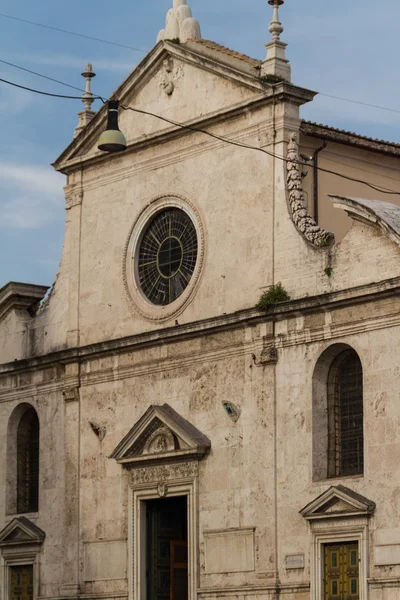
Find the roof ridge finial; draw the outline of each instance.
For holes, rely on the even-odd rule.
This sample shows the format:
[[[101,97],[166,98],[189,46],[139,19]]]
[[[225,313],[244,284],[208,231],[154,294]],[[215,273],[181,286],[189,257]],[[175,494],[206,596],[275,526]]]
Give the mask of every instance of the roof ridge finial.
[[[157,42],[179,39],[182,44],[191,39],[201,39],[201,31],[199,22],[192,17],[192,12],[190,8],[187,4],[187,0],[173,0],[173,8],[169,9],[166,18],[166,28],[160,31],[157,38]]]
[[[91,63],[87,63],[85,70],[81,75],[85,78],[86,82],[85,91],[82,96],[82,101],[84,105],[84,110],[78,113],[79,121],[78,125],[75,130],[74,135],[74,139],[78,135],[85,126],[91,121],[95,114],[91,107],[95,99],[91,90],[91,79],[97,75],[93,72],[93,68]]]
[[[280,34],[283,33],[284,29],[279,19],[279,6],[284,4],[284,0],[269,0],[269,4],[273,6],[273,19],[271,22],[269,29],[270,32],[274,41],[280,41]]]
[[[279,7],[284,4],[284,0],[268,0],[268,4],[273,6],[273,17],[270,25],[269,30],[272,35],[272,41],[266,44],[267,52],[266,59],[263,61],[261,74],[264,76],[269,75],[273,75],[287,81],[291,81],[291,70],[289,62],[286,58],[286,51],[287,44],[280,40],[280,36],[284,29],[279,19]]]

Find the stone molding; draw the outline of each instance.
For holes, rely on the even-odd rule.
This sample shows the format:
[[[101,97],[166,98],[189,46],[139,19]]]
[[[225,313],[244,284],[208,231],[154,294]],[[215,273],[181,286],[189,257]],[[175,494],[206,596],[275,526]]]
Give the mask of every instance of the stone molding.
[[[9,282],[0,289],[0,322],[11,310],[24,310],[30,312],[31,316],[35,314],[40,303],[43,299],[49,288],[48,286],[43,286],[31,284],[13,282]]]
[[[331,246],[334,242],[334,234],[323,229],[317,224],[308,212],[306,206],[302,182],[302,176],[299,167],[300,162],[298,141],[296,133],[291,133],[289,143],[287,157],[287,187],[289,200],[289,204],[292,220],[296,228],[305,239],[316,248],[325,248]]]
[[[300,513],[307,521],[315,521],[339,519],[343,519],[343,517],[370,517],[374,512],[376,507],[375,503],[350,489],[342,485],[332,486],[301,510]]]
[[[353,541],[358,543],[360,562],[360,600],[367,600],[368,548],[369,533],[368,528],[369,520],[376,507],[375,503],[356,492],[342,485],[330,487],[302,509],[300,513],[309,523],[312,537],[311,552],[311,600],[319,600],[323,594],[323,586],[321,566],[323,559],[325,544]]]
[[[400,207],[391,203],[379,200],[372,200],[334,195],[329,194],[328,196],[332,201],[335,208],[343,209],[352,219],[371,226],[400,247]]]
[[[15,518],[9,523],[3,529],[0,533],[0,547],[22,546],[29,545],[42,544],[44,541],[46,536],[45,532],[24,516]]]
[[[75,206],[82,204],[83,198],[83,190],[81,184],[76,184],[74,185],[65,186],[64,189],[66,206],[66,210],[68,210]]]
[[[255,110],[261,106],[281,102],[289,102],[299,106],[312,100],[316,93],[309,90],[283,82],[271,87],[266,88],[262,83],[259,76],[259,69],[253,68],[251,74],[248,73],[248,64],[243,62],[243,70],[235,64],[234,68],[223,62],[224,55],[212,58],[203,53],[201,45],[197,43],[196,47],[165,42],[152,50],[142,62],[131,74],[115,93],[115,97],[121,102],[129,102],[133,93],[137,93],[150,77],[153,77],[165,60],[170,57],[192,65],[202,70],[206,70],[222,78],[231,80],[240,85],[255,92],[257,96],[253,99],[243,103],[242,107],[230,107],[223,111],[216,112],[213,118],[209,116],[198,118],[186,123],[202,128],[221,122],[226,123],[227,118],[236,118],[247,110]],[[102,107],[90,123],[86,126],[85,131],[72,142],[54,163],[55,169],[66,174],[79,170],[84,166],[110,162],[110,156],[105,156],[99,151],[94,151],[93,147],[96,140],[105,126],[107,115],[106,107]],[[143,148],[152,147],[175,137],[181,137],[189,133],[179,128],[173,128],[172,130],[150,136],[145,136],[130,143],[127,152],[139,150]]]
[[[159,156],[143,159],[135,160],[134,163],[127,166],[115,168],[109,175],[104,175],[100,181],[98,177],[85,180],[85,191],[93,191],[103,186],[118,182],[125,178],[131,177],[138,173],[149,171],[169,166],[203,154],[209,152],[226,145],[226,143],[203,135],[199,137],[199,141],[187,138],[187,145],[183,149],[181,146],[176,150],[170,148],[163,154]],[[267,134],[270,129],[269,124],[273,122],[271,118],[270,122],[262,122],[254,125],[243,127],[234,131],[229,133],[229,138],[237,142],[250,143],[256,139],[259,145],[262,146],[267,144],[266,139]],[[164,132],[153,137],[147,135],[146,140],[152,138],[155,145],[159,142],[166,141],[163,137],[168,138],[170,135]],[[195,127],[199,126],[198,121],[188,121],[187,124]],[[171,130],[172,141],[175,139]]]
[[[254,309],[243,310],[234,314],[220,316],[196,322],[131,336],[123,338],[55,352],[45,355],[0,365],[0,376],[16,376],[21,372],[38,371],[42,368],[59,363],[66,364],[74,363],[81,360],[88,361],[118,353],[123,353],[166,343],[176,343],[196,338],[201,331],[203,335],[220,333],[258,324],[279,321],[296,316],[312,314],[316,312],[339,309],[384,300],[390,297],[398,297],[400,290],[400,277],[376,283],[369,284],[312,297],[303,298],[288,302],[284,305],[277,305],[265,315]],[[357,323],[353,322],[304,330],[285,336],[280,336],[279,348],[308,342],[323,341],[367,331],[398,326],[400,322],[400,316],[397,310],[391,315],[381,316]],[[65,379],[63,384],[46,384],[30,387],[29,395],[32,395],[32,389],[55,390],[65,387]],[[231,349],[232,356],[242,354],[251,347],[242,345]],[[228,355],[222,348],[220,353],[214,353],[215,357]],[[10,395],[10,391],[0,392],[0,398]],[[191,361],[197,360],[194,356]],[[74,376],[71,380],[77,380]],[[18,395],[22,392],[17,390]],[[171,363],[175,363],[174,358]]]
[[[205,230],[200,213],[196,205],[192,201],[182,194],[174,192],[156,196],[149,201],[139,215],[131,229],[124,250],[122,269],[122,275],[124,286],[130,306],[144,318],[153,322],[164,322],[177,317],[185,310],[192,300],[198,288],[203,270],[203,265],[205,257]],[[178,208],[184,211],[188,215],[196,229],[198,245],[198,254],[194,273],[185,291],[171,304],[164,306],[153,305],[142,293],[136,279],[136,269],[132,264],[132,258],[135,254],[143,232],[153,217],[161,211],[170,208]]]
[[[171,406],[165,404],[161,406],[155,405],[150,406],[144,414],[135,424],[114,450],[109,457],[114,459],[124,466],[139,466],[154,463],[158,464],[173,461],[179,461],[187,459],[201,459],[211,447],[211,441],[193,425],[176,412]]]
[[[139,486],[151,484],[165,484],[165,482],[186,480],[198,477],[199,470],[198,465],[198,461],[191,461],[187,462],[181,462],[162,465],[150,466],[143,468],[132,468],[130,475],[130,483],[134,486]]]
[[[62,393],[63,393],[64,402],[66,403],[75,402],[79,402],[80,397],[79,388],[78,386],[74,386],[76,387],[72,387],[64,389]]]

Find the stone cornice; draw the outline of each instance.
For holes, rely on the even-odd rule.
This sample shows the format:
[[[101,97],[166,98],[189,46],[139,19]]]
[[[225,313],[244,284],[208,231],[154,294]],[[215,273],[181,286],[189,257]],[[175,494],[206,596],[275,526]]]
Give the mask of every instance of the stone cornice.
[[[391,297],[400,296],[400,277],[312,297],[298,299],[273,306],[265,314],[253,309],[248,309],[229,314],[191,323],[117,339],[51,353],[44,355],[0,365],[0,375],[10,374],[42,368],[57,363],[65,365],[77,362],[82,362],[112,355],[119,352],[135,351],[165,344],[177,343],[206,335],[211,335],[268,322],[282,321],[290,318],[309,315],[317,312],[330,311],[356,305],[379,301]]]
[[[184,124],[190,127],[203,130],[237,118],[246,113],[257,110],[269,105],[281,102],[287,102],[299,106],[312,100],[316,93],[284,83],[272,87],[265,88],[264,92],[260,91],[255,97],[222,111],[218,111],[207,115],[188,120]],[[135,153],[159,145],[164,144],[189,135],[198,135],[196,132],[181,127],[171,126],[160,132],[140,137],[129,144],[124,154]],[[62,156],[52,165],[59,171],[66,175],[85,167],[108,163],[112,160],[119,160],[117,155],[104,154],[99,152],[88,155],[76,155],[71,158],[66,157],[61,161]],[[87,127],[93,126],[97,122],[95,117]],[[105,126],[106,112],[100,125]],[[95,129],[99,135],[101,127]],[[93,135],[93,144],[95,138]]]
[[[33,317],[37,306],[44,297],[49,288],[48,286],[42,286],[38,285],[14,282],[10,282],[0,289],[0,321],[12,310],[31,310]]]
[[[274,85],[264,84],[257,71],[241,61],[226,61],[224,55],[220,53],[215,53],[215,59],[199,44],[190,45],[162,42],[155,47],[125,80],[112,96],[122,103],[128,101],[133,92],[137,93],[154,74],[161,64],[169,57],[175,58],[196,67],[213,73],[223,78],[229,79],[252,90],[266,102],[290,102],[299,106],[312,100],[317,93],[283,82]],[[106,106],[103,106],[89,123],[53,164],[55,169],[66,174],[73,172],[83,165],[113,160],[112,156],[97,152],[86,158],[85,151],[95,143],[96,138],[105,126],[107,115]],[[151,136],[146,136],[129,144],[127,152],[139,150],[146,146],[164,142],[163,137],[166,135],[178,137],[192,133],[175,127],[160,134]],[[200,119],[196,118],[185,124],[190,124],[204,127],[213,124],[209,116]],[[218,113],[216,119],[222,120],[238,116],[229,110]],[[252,102],[244,103],[241,111],[250,109]]]

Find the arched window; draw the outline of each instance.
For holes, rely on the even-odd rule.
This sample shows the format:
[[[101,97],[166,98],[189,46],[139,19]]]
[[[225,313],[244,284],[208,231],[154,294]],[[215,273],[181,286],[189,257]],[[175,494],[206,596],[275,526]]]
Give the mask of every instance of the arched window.
[[[313,376],[313,480],[320,480],[328,478],[362,474],[364,466],[363,435],[363,377],[361,361],[355,350],[344,344],[334,344],[325,350],[317,361]]]
[[[355,350],[347,350],[339,355],[333,363],[329,374],[328,387],[329,435],[329,477],[362,474],[364,465],[363,442],[363,392],[362,369],[360,360]]]
[[[39,421],[35,409],[31,407],[22,416],[19,423],[17,433],[17,513],[37,512],[38,508],[39,476]]]

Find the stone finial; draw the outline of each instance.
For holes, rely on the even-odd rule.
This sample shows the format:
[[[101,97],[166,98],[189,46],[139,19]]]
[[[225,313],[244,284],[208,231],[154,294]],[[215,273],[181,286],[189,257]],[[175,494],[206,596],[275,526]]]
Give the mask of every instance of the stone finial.
[[[286,50],[287,44],[280,40],[280,36],[284,29],[279,19],[279,7],[284,4],[284,0],[268,0],[268,4],[273,5],[273,18],[270,25],[269,30],[272,35],[272,40],[266,44],[267,54],[266,59],[262,62],[261,73],[262,76],[273,75],[287,81],[291,81],[291,70],[289,62],[286,58]]]
[[[78,113],[79,121],[78,125],[75,130],[74,137],[75,138],[87,124],[91,121],[95,114],[91,107],[94,101],[94,98],[91,89],[91,79],[97,75],[93,71],[92,64],[88,63],[85,68],[85,70],[82,74],[86,81],[85,91],[82,97],[82,101],[84,105],[84,110]]]
[[[201,39],[201,31],[199,22],[192,17],[192,12],[189,6],[187,6],[187,0],[173,0],[173,7],[167,13],[165,29],[160,31],[157,38],[157,42],[164,40],[179,39],[181,43],[185,43],[188,39]]]

